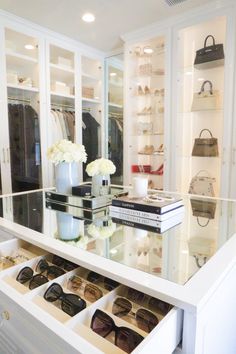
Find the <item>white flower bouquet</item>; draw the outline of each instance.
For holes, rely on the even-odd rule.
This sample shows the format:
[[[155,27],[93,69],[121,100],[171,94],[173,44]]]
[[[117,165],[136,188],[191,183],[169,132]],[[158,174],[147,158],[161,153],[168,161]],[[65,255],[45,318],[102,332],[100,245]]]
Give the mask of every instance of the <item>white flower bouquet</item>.
[[[70,163],[73,162],[86,162],[87,160],[87,156],[84,145],[72,143],[71,141],[64,139],[63,139],[53,145],[48,149],[47,154],[48,159],[49,159],[56,165],[62,162]]]
[[[110,220],[107,226],[98,226],[95,224],[93,224],[93,223],[88,226],[87,231],[89,235],[95,238],[104,239],[108,238],[108,237],[112,236],[116,229],[116,224],[114,223]]]
[[[115,173],[116,169],[116,168],[112,161],[109,160],[104,158],[100,158],[93,161],[87,165],[86,170],[87,174],[92,177],[94,176],[101,175],[110,175]]]

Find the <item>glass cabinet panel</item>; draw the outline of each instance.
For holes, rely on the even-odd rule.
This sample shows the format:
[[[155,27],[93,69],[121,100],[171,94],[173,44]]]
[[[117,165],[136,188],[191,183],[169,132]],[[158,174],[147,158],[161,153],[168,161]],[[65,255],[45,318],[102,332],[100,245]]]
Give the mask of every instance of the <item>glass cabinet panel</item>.
[[[218,196],[220,187],[222,155],[222,143],[224,127],[224,111],[223,107],[224,85],[224,56],[226,32],[226,17],[217,17],[217,18],[180,30],[178,34],[178,55],[177,100],[178,100],[175,135],[177,140],[176,151],[176,166],[177,190],[194,194],[202,194],[210,196]]]
[[[11,162],[11,175],[12,191],[15,192],[26,190],[41,188],[41,167],[40,144],[39,85],[38,41],[34,38],[24,34],[16,32],[10,29],[5,29],[5,36],[6,60],[7,82],[8,107],[10,152],[7,148],[5,159]]]
[[[108,114],[108,144],[107,148],[108,154],[108,158],[115,164],[116,168],[115,174],[111,176],[111,182],[114,184],[123,184],[123,53],[106,59],[107,71],[107,86],[108,90],[107,94],[108,104],[107,110]]]
[[[128,89],[127,110],[126,110],[128,126],[125,128],[128,134],[126,138],[129,156],[127,164],[127,183],[132,184],[132,176],[146,176],[149,180],[149,188],[159,189],[163,189],[163,179],[165,171],[164,166],[164,136],[165,94],[165,37],[161,36],[134,45],[130,48],[127,55],[128,63]]]
[[[101,61],[94,59],[82,56],[81,60],[82,74],[82,120],[82,142],[84,145],[88,156],[87,159],[87,164],[98,158],[102,156],[102,133],[103,129],[102,112],[102,102],[103,98],[102,91],[102,73],[103,75],[102,65]],[[83,181],[90,179],[85,171],[86,164],[83,164]]]

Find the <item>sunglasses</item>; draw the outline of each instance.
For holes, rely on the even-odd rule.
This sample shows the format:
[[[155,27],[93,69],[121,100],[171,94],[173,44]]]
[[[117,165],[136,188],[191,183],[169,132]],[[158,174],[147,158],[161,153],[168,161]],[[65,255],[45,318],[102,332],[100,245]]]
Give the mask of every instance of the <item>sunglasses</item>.
[[[151,297],[148,296],[147,306],[149,310],[160,313],[164,316],[169,312],[172,307],[173,306],[161,300]],[[147,295],[137,290],[130,288],[129,287],[127,294],[127,298],[131,300],[132,302],[136,303],[141,304],[145,302],[146,304]]]
[[[47,275],[49,279],[54,279],[66,273],[65,272],[62,268],[61,268],[57,266],[53,265],[51,267],[45,259],[41,259],[37,265],[36,267],[36,271],[42,273],[47,272]]]
[[[143,308],[140,308],[135,312],[132,311],[133,307],[132,303],[127,299],[122,297],[119,297],[114,300],[112,308],[112,313],[117,316],[120,317],[127,316],[125,315],[131,314],[135,317],[137,324],[138,327],[143,330],[147,332],[151,332],[159,322],[157,316],[148,310]]]
[[[52,263],[55,265],[64,269],[67,271],[70,271],[79,267],[80,266],[74,263],[64,259],[59,256],[55,255],[53,255],[52,259]]]
[[[115,332],[115,345],[125,352],[130,353],[139,345],[144,338],[139,334],[131,329],[127,327],[118,327],[110,316],[101,310],[97,309],[94,314],[92,318],[90,328],[96,333],[101,336],[105,338],[107,336],[113,331]]]
[[[116,288],[119,284],[119,283],[109,278],[103,276],[95,272],[91,271],[87,276],[87,280],[91,282],[92,283],[102,283],[102,285],[106,290],[110,291]]]
[[[34,275],[34,272],[32,268],[28,267],[24,267],[19,273],[16,278],[16,280],[22,284],[24,284],[28,282],[29,280],[29,289],[32,290],[48,282],[49,281],[48,278],[41,274],[38,274]]]
[[[61,302],[61,309],[66,313],[71,316],[74,316],[85,308],[86,308],[86,303],[82,298],[77,295],[69,293],[65,293],[60,285],[56,283],[53,283],[46,291],[44,295],[44,299],[49,302],[54,302],[58,300],[62,301]]]
[[[103,292],[96,286],[92,284],[86,283],[84,282],[87,282],[81,278],[77,276],[72,276],[69,280],[67,286],[69,290],[77,292],[75,291],[77,291],[82,288],[85,299],[92,303],[96,301],[103,296]],[[83,285],[84,283],[86,284],[83,288]]]

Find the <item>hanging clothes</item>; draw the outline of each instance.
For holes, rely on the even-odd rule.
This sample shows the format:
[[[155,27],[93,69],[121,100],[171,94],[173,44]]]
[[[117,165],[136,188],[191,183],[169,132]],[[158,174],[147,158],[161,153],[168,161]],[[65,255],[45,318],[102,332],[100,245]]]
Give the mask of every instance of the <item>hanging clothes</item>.
[[[82,134],[83,140],[83,144],[85,147],[88,156],[86,165],[87,164],[98,158],[99,150],[99,140],[98,136],[100,125],[94,117],[88,112],[83,112],[82,117],[83,125]],[[83,164],[83,179],[84,181],[88,179],[88,175],[85,171],[85,164]]]
[[[123,174],[123,163],[122,165],[123,157],[123,123],[122,119],[110,117],[109,120],[109,124],[108,128],[109,132],[109,157],[116,167],[116,171],[114,175],[115,176],[122,176]]]
[[[63,139],[67,139],[73,142],[74,142],[74,138],[75,134],[74,130],[75,122],[75,113],[70,111],[64,111],[57,109],[51,109],[52,128],[52,142],[55,143]]]
[[[29,105],[8,103],[9,124],[10,146],[11,164],[12,186],[14,192],[31,189],[39,188],[41,184],[41,175],[40,166],[41,162],[40,151],[40,142],[39,121],[37,112]]]

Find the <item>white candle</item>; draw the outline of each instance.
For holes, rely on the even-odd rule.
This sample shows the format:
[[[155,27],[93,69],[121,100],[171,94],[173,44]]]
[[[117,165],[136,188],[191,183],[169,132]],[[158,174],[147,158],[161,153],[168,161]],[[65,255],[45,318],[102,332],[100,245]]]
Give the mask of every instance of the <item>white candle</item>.
[[[133,177],[133,196],[136,197],[145,197],[147,195],[148,183],[148,178],[138,177]]]

